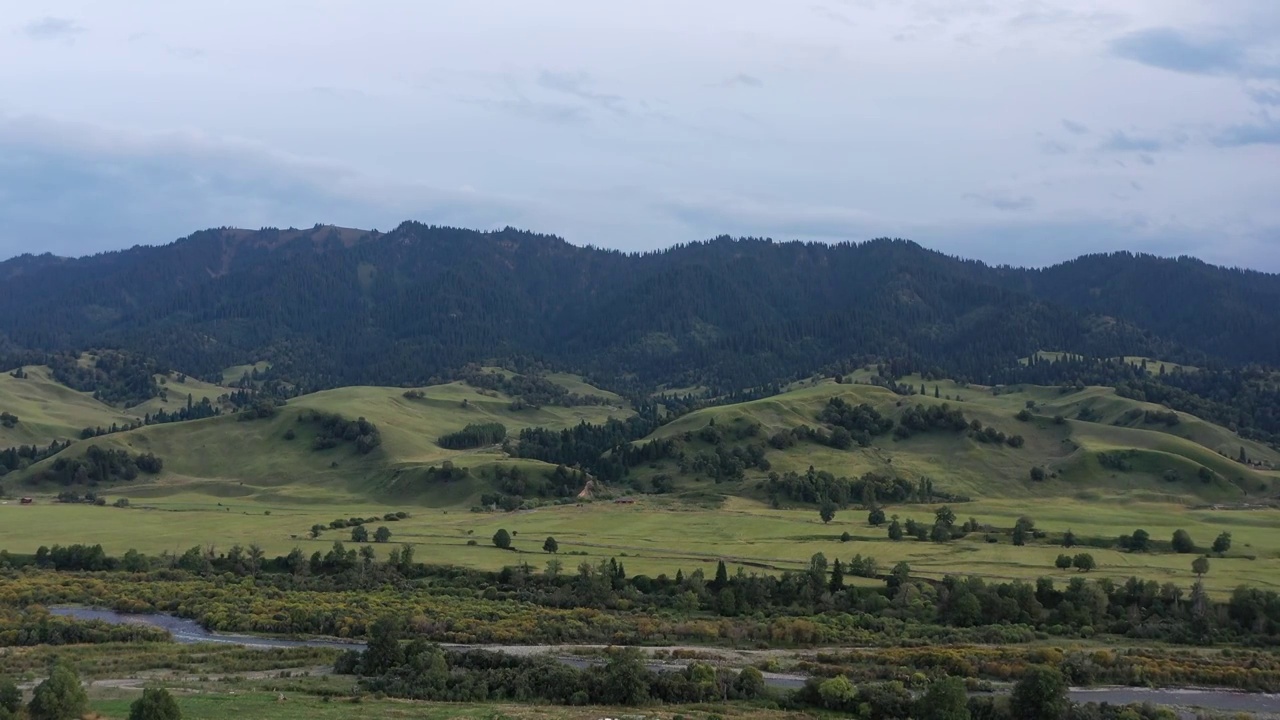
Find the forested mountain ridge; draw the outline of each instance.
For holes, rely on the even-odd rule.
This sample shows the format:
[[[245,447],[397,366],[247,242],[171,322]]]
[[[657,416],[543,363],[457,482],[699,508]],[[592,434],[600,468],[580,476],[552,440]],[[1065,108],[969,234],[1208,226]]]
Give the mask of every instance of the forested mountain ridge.
[[[1192,257],[1167,258],[1121,252],[1088,255],[1048,268],[1010,271],[1011,287],[1036,295],[1044,300],[1089,313],[1122,318],[1166,339],[1236,363],[1265,362],[1273,364],[1280,355],[1280,277],[1273,274],[1214,266]]]
[[[1280,364],[1280,285],[1278,276],[1212,267],[1195,261],[1129,255],[1091,256],[1040,271],[1000,267],[950,257],[898,239],[832,245],[723,237],[638,255],[571,245],[558,238],[511,229],[481,232],[407,222],[387,234],[320,226],[307,230],[207,230],[161,247],[141,247],[77,259],[25,255],[0,264],[0,335],[14,348],[47,351],[109,346],[138,351],[195,374],[212,374],[229,365],[269,359],[276,371],[313,387],[361,383],[416,384],[476,360],[520,356],[645,385],[711,384],[724,389],[766,383],[851,357],[913,357],[956,376],[975,379],[1046,347],[1099,356],[1142,354],[1183,361]]]

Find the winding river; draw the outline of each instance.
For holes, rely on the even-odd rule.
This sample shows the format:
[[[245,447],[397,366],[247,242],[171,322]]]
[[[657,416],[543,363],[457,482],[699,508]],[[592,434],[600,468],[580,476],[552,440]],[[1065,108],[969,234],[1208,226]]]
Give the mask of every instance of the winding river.
[[[1091,702],[1118,705],[1145,703],[1183,708],[1200,708],[1223,712],[1265,713],[1280,716],[1280,695],[1197,688],[1163,688],[1098,687],[1094,688],[1072,688],[1069,693],[1072,700],[1084,703]],[[352,641],[309,639],[284,639],[250,635],[217,633],[206,630],[196,622],[166,614],[130,614],[101,609],[76,606],[56,606],[49,609],[52,614],[83,620],[97,620],[113,624],[139,623],[166,629],[178,643],[222,643],[257,648],[321,647],[359,650],[364,648],[364,643]],[[806,679],[803,675],[765,673],[766,684],[776,688],[793,689],[802,686]],[[556,652],[554,647],[527,648],[518,646],[466,646],[445,644],[447,647],[483,649],[514,654],[528,654],[532,652]],[[564,663],[583,669],[598,660],[568,656],[558,658]],[[682,663],[655,662],[648,663],[651,671],[678,670],[684,667]]]

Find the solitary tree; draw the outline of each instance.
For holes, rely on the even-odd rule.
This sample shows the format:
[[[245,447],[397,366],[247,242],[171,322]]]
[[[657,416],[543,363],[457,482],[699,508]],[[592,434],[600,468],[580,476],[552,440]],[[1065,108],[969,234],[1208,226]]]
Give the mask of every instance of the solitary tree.
[[[886,584],[895,589],[905,584],[910,579],[910,567],[907,562],[903,561],[896,564],[890,572],[890,576]]]
[[[500,529],[493,535],[492,542],[494,546],[500,549],[506,550],[511,548],[512,541],[510,533],[505,529]]]
[[[1069,548],[1073,547],[1076,543],[1076,538],[1072,530],[1068,529],[1063,537],[1063,547]]]
[[[36,687],[27,709],[30,720],[75,720],[84,715],[87,709],[87,694],[81,686],[79,676],[72,667],[62,662],[57,662],[53,666],[49,677]]]
[[[1088,553],[1082,553],[1076,555],[1071,562],[1074,567],[1082,572],[1088,572],[1096,568],[1096,562],[1092,555]]]
[[[929,537],[932,542],[943,543],[948,542],[951,538],[951,526],[939,521],[934,524],[930,531]]]
[[[554,537],[548,536],[543,545],[544,552],[554,554],[558,552],[558,543]]]
[[[953,510],[948,506],[943,506],[935,512],[935,518],[936,522],[949,526],[953,525],[956,519],[956,516]]]
[[[829,585],[829,590],[834,593],[843,589],[844,585],[844,573],[843,566],[840,560],[836,559],[833,564],[832,574]]]
[[[890,522],[888,529],[888,538],[895,541],[901,540],[904,536],[903,528],[896,518]]]
[[[1073,560],[1071,556],[1064,554],[1060,554],[1055,561],[1055,566],[1059,569],[1071,569]]]
[[[1026,542],[1027,532],[1023,525],[1016,524],[1012,534],[1012,543],[1016,546],[1023,546]]]
[[[392,532],[385,526],[380,526],[376,531],[374,535],[375,542],[382,543],[388,542],[392,536]]]
[[[1209,571],[1209,560],[1205,557],[1201,556],[1193,560],[1192,565],[1192,571],[1196,574],[1198,579],[1200,578]]]
[[[181,720],[181,712],[175,700],[167,690],[162,688],[149,688],[143,690],[143,695],[130,706],[129,720]]]
[[[1182,529],[1177,529],[1172,536],[1171,545],[1175,552],[1184,554],[1194,552],[1196,548],[1195,544],[1188,532]]]
[[[1060,720],[1065,717],[1070,704],[1067,697],[1067,682],[1059,671],[1047,666],[1033,666],[1027,670],[1016,684],[1010,696],[1010,709],[1013,717],[1017,720]]]
[[[352,529],[351,536],[352,542],[361,543],[367,542],[369,538],[369,534],[363,525],[357,525]]]
[[[1149,549],[1150,543],[1150,536],[1148,532],[1142,529],[1138,529],[1134,531],[1129,540],[1129,550],[1136,552],[1144,552]]]
[[[829,523],[834,518],[836,511],[836,507],[834,503],[828,499],[822,502],[819,509],[820,517],[824,524]]]
[[[319,524],[313,524],[310,530],[310,535],[313,539],[318,537],[327,529],[326,526]]]
[[[868,521],[870,525],[877,527],[885,523],[886,518],[884,510],[878,507],[873,507],[870,511],[868,517]]]
[[[1221,555],[1229,551],[1232,545],[1232,538],[1230,532],[1223,532],[1213,541],[1212,550],[1217,554]]]
[[[932,682],[926,691],[916,702],[916,711],[914,717],[918,720],[969,720],[968,695],[964,682],[960,678],[946,677]]]
[[[403,650],[400,644],[402,627],[400,619],[392,615],[385,615],[376,620],[369,629],[368,643],[361,660],[361,673],[367,675],[380,675],[401,664],[404,658]]]

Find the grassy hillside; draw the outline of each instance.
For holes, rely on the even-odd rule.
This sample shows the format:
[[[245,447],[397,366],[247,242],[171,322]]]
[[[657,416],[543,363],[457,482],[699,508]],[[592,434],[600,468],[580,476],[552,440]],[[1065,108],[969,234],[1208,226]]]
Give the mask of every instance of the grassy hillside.
[[[496,464],[546,469],[540,462],[511,459],[497,447],[450,451],[437,445],[437,438],[473,423],[502,422],[513,436],[525,427],[567,428],[584,421],[595,423],[632,414],[620,405],[565,407],[511,410],[512,398],[459,383],[422,388],[422,398],[409,398],[401,388],[345,387],[293,399],[272,418],[242,421],[237,415],[151,426],[76,443],[57,457],[75,459],[93,445],[158,455],[166,464],[159,478],[141,477],[126,486],[129,497],[158,497],[187,492],[222,498],[288,499],[294,502],[332,503],[374,498],[447,506],[472,504],[488,485],[478,477],[450,483],[428,481],[425,471],[446,461],[479,471]],[[315,411],[336,414],[348,419],[366,418],[378,427],[383,443],[368,455],[359,454],[349,442],[320,452],[311,448],[317,425],[303,421]],[[16,483],[47,468],[55,459],[33,466]],[[577,380],[573,388],[606,394]]]
[[[308,554],[350,537],[348,530],[331,530],[311,539],[308,528],[341,517],[367,517],[405,509],[411,517],[391,525],[393,544],[410,543],[420,559],[493,569],[518,561],[542,564],[541,540],[554,535],[574,562],[621,558],[632,574],[714,569],[717,559],[758,573],[803,568],[814,552],[847,559],[856,553],[874,556],[884,568],[907,560],[915,573],[932,578],[959,571],[994,578],[1074,577],[1052,567],[1063,531],[1103,543],[1141,527],[1164,544],[1175,529],[1186,529],[1203,548],[1224,530],[1236,538],[1231,553],[1213,560],[1207,586],[1220,597],[1240,583],[1275,589],[1280,566],[1280,511],[1259,505],[1275,498],[1277,473],[1241,464],[1221,453],[1244,445],[1251,458],[1276,463],[1276,452],[1181,413],[1177,425],[1145,422],[1131,413],[1157,408],[1118,397],[1106,387],[1064,393],[1049,387],[988,388],[925,380],[925,394],[905,397],[878,386],[821,381],[801,382],[779,396],[691,413],[657,430],[651,438],[678,438],[687,457],[715,449],[697,435],[711,422],[725,431],[725,447],[741,446],[799,426],[822,427],[817,416],[832,397],[869,404],[897,420],[915,404],[958,406],[967,418],[1025,438],[1023,447],[978,443],[965,432],[929,432],[902,439],[880,434],[868,446],[839,450],[809,441],[765,453],[773,471],[805,473],[809,466],[852,478],[869,471],[911,480],[928,475],[938,489],[973,499],[952,504],[958,516],[994,528],[945,544],[908,540],[894,543],[856,506],[840,509],[831,523],[822,523],[814,506],[785,500],[772,508],[762,488],[767,472],[752,467],[744,480],[719,484],[668,459],[632,469],[642,482],[664,472],[674,478],[674,493],[623,505],[606,502],[541,507],[531,513],[468,512],[492,485],[488,470],[519,464],[536,475],[550,466],[507,457],[498,446],[446,451],[435,440],[470,423],[501,422],[514,434],[524,427],[566,428],[631,413],[620,405],[511,410],[511,397],[459,383],[423,388],[419,399],[398,388],[346,387],[293,399],[272,418],[242,422],[233,416],[148,427],[77,443],[60,457],[79,457],[92,445],[155,453],[166,461],[163,473],[98,489],[109,499],[129,497],[129,509],[52,503],[56,485],[27,490],[21,472],[3,482],[38,497],[35,506],[0,506],[0,548],[29,553],[43,543],[100,542],[109,550],[179,551],[192,545],[260,544],[272,555],[300,546]],[[1132,575],[1186,585],[1192,557],[1166,551],[1138,555],[1098,546],[1096,576],[1122,580]],[[321,452],[311,449],[317,426],[301,420],[315,410],[368,419],[378,425],[383,444],[364,456],[348,443]],[[1032,516],[1049,537],[1015,548],[1007,531],[1021,515]],[[892,515],[928,522],[938,504],[889,504]],[[474,471],[469,478],[446,482],[427,473],[447,461]],[[499,527],[514,532],[516,555],[495,550],[488,540]],[[606,395],[575,378],[555,377],[574,393]],[[752,438],[735,439],[732,430],[760,425]],[[1047,470],[1044,481],[1032,481],[1028,471],[1037,465]],[[1014,417],[1034,402],[1026,421]],[[903,380],[919,390],[920,377]]]
[[[82,428],[130,423],[134,418],[133,412],[119,410],[94,399],[91,394],[75,391],[53,380],[45,366],[29,366],[23,369],[28,376],[23,379],[14,378],[8,373],[0,373],[0,412],[7,412],[18,417],[19,421],[13,429],[0,426],[0,449],[19,445],[47,445],[55,439],[78,438]]]
[[[870,472],[913,479],[929,476],[941,490],[977,498],[1030,498],[1046,495],[1128,496],[1191,502],[1238,502],[1276,493],[1276,472],[1234,461],[1241,446],[1251,459],[1280,465],[1280,454],[1261,444],[1242,439],[1226,429],[1178,412],[1179,424],[1148,423],[1140,416],[1147,410],[1164,411],[1163,407],[1121,398],[1110,388],[1093,387],[1065,394],[1054,388],[1032,386],[993,388],[929,381],[913,376],[902,382],[915,388],[925,385],[925,393],[904,397],[882,387],[864,384],[838,384],[830,380],[802,383],[784,394],[742,404],[709,408],[685,416],[657,430],[655,438],[687,438],[687,452],[710,452],[714,447],[697,439],[697,431],[711,423],[729,429],[759,424],[756,441],[798,426],[822,427],[817,417],[831,398],[838,397],[853,405],[865,403],[898,420],[913,405],[947,405],[962,410],[966,419],[1026,438],[1023,448],[977,442],[964,432],[929,432],[898,440],[890,434],[875,437],[869,447],[840,450],[807,441],[785,450],[766,449],[771,471],[804,473],[810,466],[841,476],[855,477]],[[742,486],[719,488],[723,492],[749,495],[764,471],[750,469]],[[1101,453],[1118,453],[1128,469],[1102,467]],[[671,461],[641,472],[651,474],[676,472]],[[1039,483],[1029,479],[1032,467],[1044,468],[1048,477]],[[1032,417],[1022,422],[1015,416],[1026,408]],[[1212,474],[1206,481],[1200,476],[1202,466]]]
[[[207,397],[212,402],[217,403],[218,398],[231,392],[228,388],[199,380],[176,372],[171,372],[167,375],[157,375],[156,380],[160,387],[160,394],[150,400],[128,408],[127,413],[140,417],[161,411],[174,412],[185,406],[189,394],[196,403]],[[223,405],[223,411],[230,411],[230,406]]]

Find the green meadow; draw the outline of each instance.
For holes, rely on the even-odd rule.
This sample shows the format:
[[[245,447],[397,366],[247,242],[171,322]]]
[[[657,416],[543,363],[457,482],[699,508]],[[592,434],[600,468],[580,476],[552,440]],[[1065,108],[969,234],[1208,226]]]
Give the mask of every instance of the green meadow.
[[[632,414],[623,399],[566,374],[551,377],[574,393],[605,396],[609,405],[512,410],[512,398],[457,382],[422,389],[422,397],[406,397],[403,388],[345,387],[294,398],[272,418],[243,422],[232,416],[154,426],[79,442],[63,453],[74,458],[92,445],[155,453],[165,461],[163,474],[96,490],[109,501],[128,497],[129,508],[56,504],[51,497],[61,488],[23,484],[41,465],[0,481],[10,495],[35,494],[36,505],[0,505],[0,548],[28,553],[45,544],[100,543],[109,551],[181,552],[192,546],[260,545],[273,556],[300,547],[309,554],[350,538],[350,530],[329,530],[312,539],[308,529],[335,519],[408,511],[410,518],[387,524],[395,544],[412,544],[420,561],[493,569],[522,562],[541,568],[549,558],[540,548],[548,535],[559,540],[559,559],[567,568],[616,556],[632,575],[710,569],[720,560],[749,572],[772,573],[805,567],[814,553],[846,560],[856,554],[874,556],[884,570],[906,560],[916,575],[972,574],[997,579],[1076,576],[1053,567],[1063,531],[1084,539],[1111,540],[1142,527],[1160,544],[1183,528],[1205,549],[1221,531],[1231,532],[1235,543],[1225,558],[1212,558],[1206,586],[1220,596],[1240,584],[1280,589],[1280,511],[1266,505],[1275,492],[1280,453],[1181,412],[1177,425],[1144,422],[1142,411],[1164,408],[1121,398],[1111,388],[981,387],[905,378],[924,393],[905,398],[881,387],[824,380],[799,383],[777,397],[695,411],[656,430],[654,438],[681,438],[688,454],[712,450],[696,433],[711,422],[725,429],[759,424],[758,438],[802,425],[819,426],[817,416],[830,398],[838,396],[896,417],[912,405],[951,403],[973,420],[1025,438],[1023,448],[978,443],[963,433],[928,433],[901,440],[879,435],[868,447],[839,450],[809,442],[767,453],[772,471],[804,473],[810,466],[848,477],[870,472],[933,480],[936,488],[971,499],[951,504],[960,522],[973,518],[996,529],[944,544],[888,540],[885,529],[868,526],[865,509],[843,509],[826,525],[813,507],[770,503],[762,488],[767,473],[752,468],[741,481],[721,483],[681,473],[672,459],[633,469],[636,480],[666,473],[676,478],[674,492],[621,505],[606,499],[507,513],[472,511],[490,486],[486,470],[517,463],[534,472],[552,469],[544,463],[508,457],[499,446],[460,451],[441,449],[435,439],[472,423],[501,422],[513,436],[523,427],[565,428]],[[0,398],[27,398],[15,414],[69,427],[99,422],[117,411],[54,383],[37,368],[26,381],[0,377]],[[1151,579],[1190,584],[1192,555],[1162,551],[1136,554],[1088,547],[1098,562],[1092,577]],[[373,453],[360,456],[349,446],[313,451],[310,410],[376,422],[384,442]],[[1007,530],[1025,515],[1049,536],[1013,547]],[[447,483],[429,478],[427,469],[447,462],[473,470],[471,478]],[[931,523],[936,505],[889,505],[886,513]],[[223,388],[167,377],[170,404],[185,385],[197,397]],[[492,548],[491,537],[501,527],[515,534],[514,553]],[[1233,459],[1241,448],[1261,466],[1245,466]],[[1123,470],[1102,462],[1116,452],[1126,458]],[[1029,479],[1033,466],[1047,471],[1043,482]],[[613,487],[614,498],[632,492]]]

